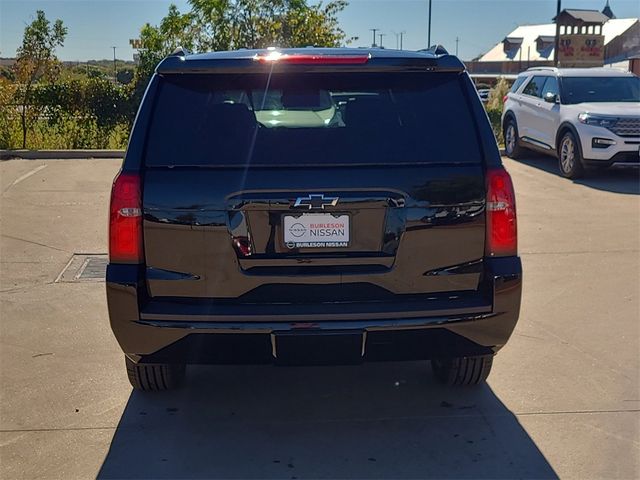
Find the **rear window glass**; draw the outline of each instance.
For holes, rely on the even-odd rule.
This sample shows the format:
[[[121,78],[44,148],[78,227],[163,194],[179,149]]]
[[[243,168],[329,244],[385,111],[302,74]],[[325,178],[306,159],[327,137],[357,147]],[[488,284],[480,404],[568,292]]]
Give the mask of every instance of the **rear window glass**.
[[[457,74],[350,74],[249,75],[185,75],[164,77],[157,97],[146,148],[147,166],[194,165],[384,163],[423,163],[444,162],[479,163],[481,159],[473,117],[462,89],[461,77]]]
[[[515,81],[510,90],[511,93],[515,93],[525,80],[527,78],[524,76],[519,76]]]

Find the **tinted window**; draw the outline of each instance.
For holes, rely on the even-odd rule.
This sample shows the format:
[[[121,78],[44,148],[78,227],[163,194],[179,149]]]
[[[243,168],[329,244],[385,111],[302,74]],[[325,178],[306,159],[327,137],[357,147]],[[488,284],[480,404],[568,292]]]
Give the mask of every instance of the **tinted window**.
[[[541,93],[543,88],[543,86],[547,77],[539,76],[534,76],[524,89],[523,94],[529,95],[537,97],[541,97]]]
[[[510,92],[515,93],[525,80],[528,77],[522,76],[521,76],[517,78],[511,88]]]
[[[637,77],[562,77],[562,102],[566,104],[573,104],[587,102],[640,102],[640,79]]]
[[[547,93],[551,93],[555,95],[559,93],[558,84],[558,82],[556,77],[548,77],[546,81],[542,90],[542,95],[540,96],[544,97]]]
[[[164,78],[157,98],[146,149],[146,164],[152,166],[175,165],[289,164],[330,163],[456,162],[477,163],[481,161],[474,120],[462,88],[462,76],[455,74],[353,74],[273,75],[270,79],[264,75],[185,75]]]

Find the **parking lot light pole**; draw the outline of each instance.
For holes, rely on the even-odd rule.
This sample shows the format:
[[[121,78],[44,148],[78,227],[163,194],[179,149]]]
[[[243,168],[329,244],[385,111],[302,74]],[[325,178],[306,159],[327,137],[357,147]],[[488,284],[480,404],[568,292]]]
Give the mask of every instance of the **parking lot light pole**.
[[[428,5],[429,5],[428,10],[428,36],[427,47],[428,49],[431,45],[431,26],[432,6],[432,0],[429,0]]]
[[[111,48],[113,49],[113,56],[114,74],[114,83],[117,83],[117,72],[116,53],[116,46],[112,46]]]
[[[561,10],[561,0],[557,0],[557,10],[555,20],[555,33],[554,56],[554,66],[558,68],[559,52],[559,33],[560,31],[559,18]]]
[[[372,31],[373,35],[373,38],[372,47],[376,47],[376,32],[380,29],[376,28],[371,28],[370,31]]]

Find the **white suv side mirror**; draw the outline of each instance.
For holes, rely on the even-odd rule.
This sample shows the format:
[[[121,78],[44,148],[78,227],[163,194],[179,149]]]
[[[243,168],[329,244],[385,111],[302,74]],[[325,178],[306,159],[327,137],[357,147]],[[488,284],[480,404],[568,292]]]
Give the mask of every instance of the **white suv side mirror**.
[[[551,92],[547,92],[544,96],[544,100],[549,103],[559,103],[559,96],[556,94]]]

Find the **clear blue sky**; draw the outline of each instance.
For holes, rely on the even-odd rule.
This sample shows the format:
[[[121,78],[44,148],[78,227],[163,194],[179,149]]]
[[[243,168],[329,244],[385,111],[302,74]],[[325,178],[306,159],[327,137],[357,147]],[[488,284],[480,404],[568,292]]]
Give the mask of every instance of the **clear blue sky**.
[[[61,18],[69,30],[65,46],[57,51],[59,58],[66,60],[79,60],[112,58],[112,46],[117,46],[117,58],[131,60],[133,52],[128,43],[128,39],[137,37],[140,27],[146,22],[157,24],[166,13],[170,3],[175,3],[182,12],[188,10],[188,3],[184,0],[49,0],[0,0],[0,57],[13,57],[21,39],[25,25],[33,18],[36,10],[43,9],[50,20]],[[469,59],[486,51],[518,25],[550,22],[555,13],[556,0],[433,0],[431,43],[441,43],[453,53],[455,49],[455,39],[459,36],[459,54],[464,59]],[[352,0],[340,16],[341,26],[349,36],[360,37],[353,46],[370,45],[373,38],[369,28],[380,28],[385,35],[382,42],[385,47],[396,48],[395,32],[405,31],[404,48],[411,49],[425,48],[427,41],[427,24],[428,0]],[[610,0],[610,5],[618,18],[640,17],[640,5],[637,0]],[[562,8],[602,9],[606,0],[562,0]]]

